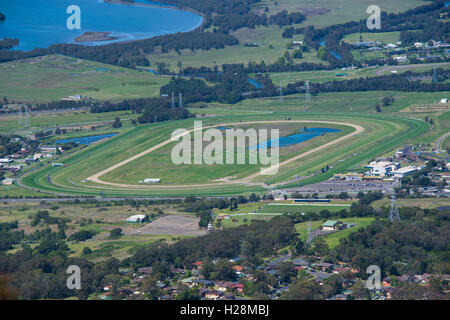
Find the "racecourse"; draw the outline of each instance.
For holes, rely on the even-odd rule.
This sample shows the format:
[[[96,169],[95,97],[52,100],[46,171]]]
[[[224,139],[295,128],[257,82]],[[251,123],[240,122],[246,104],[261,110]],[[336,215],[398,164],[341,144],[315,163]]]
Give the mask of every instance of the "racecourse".
[[[147,160],[154,162],[158,160],[156,153],[168,148],[170,135],[175,128],[192,127],[192,119],[170,122],[137,126],[115,137],[88,147],[73,154],[66,154],[60,160],[68,167],[60,168],[51,167],[51,163],[44,164],[27,173],[19,182],[27,187],[44,194],[87,196],[101,195],[107,197],[123,196],[128,197],[164,196],[164,197],[192,195],[203,196],[232,196],[238,194],[245,194],[266,192],[268,187],[261,184],[268,178],[258,174],[259,168],[256,172],[242,171],[237,181],[225,181],[209,183],[206,179],[200,183],[189,183],[173,185],[142,186],[110,180],[112,173],[122,169],[130,171],[141,161],[148,164]],[[293,121],[316,123],[339,123],[354,131],[345,131],[343,136],[327,145],[321,140],[314,141],[301,152],[282,159],[279,173],[269,179],[271,187],[289,187],[295,185],[288,182],[294,174],[306,176],[304,184],[326,180],[334,173],[360,166],[374,157],[385,154],[400,144],[426,132],[429,126],[422,121],[400,117],[357,114],[301,113],[296,114],[279,112],[279,114],[241,115],[239,124],[248,123],[283,123],[289,114]],[[236,123],[236,116],[226,116],[204,118],[204,128]],[[331,169],[324,173],[315,173],[327,164]],[[189,167],[183,171],[174,171],[173,176],[179,176],[188,171]],[[219,166],[212,166],[211,170],[220,170]],[[95,177],[101,182],[89,180]],[[123,186],[113,185],[117,183],[127,185]],[[253,174],[255,179],[250,180]]]

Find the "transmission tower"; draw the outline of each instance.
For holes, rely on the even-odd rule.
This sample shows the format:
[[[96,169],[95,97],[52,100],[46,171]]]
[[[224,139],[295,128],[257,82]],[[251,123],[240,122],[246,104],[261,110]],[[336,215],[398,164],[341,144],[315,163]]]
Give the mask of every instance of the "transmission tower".
[[[435,83],[437,82],[437,72],[436,68],[434,68],[433,79],[432,77],[432,82]]]
[[[391,204],[389,214],[389,220],[392,221],[390,222],[401,221],[396,202],[396,198],[395,194],[392,194],[391,200]]]
[[[308,244],[312,242],[311,224],[311,221],[308,221],[307,224],[307,242]]]
[[[30,120],[29,116],[28,107],[29,106],[25,105],[25,114],[24,123],[24,127],[29,127],[30,125]]]
[[[282,85],[282,81],[280,81],[279,90],[279,98],[280,102],[283,101],[283,96]]]
[[[20,104],[18,107],[18,127],[21,128],[24,124],[24,122],[22,110],[22,106]]]
[[[183,93],[179,93],[179,107],[182,108],[183,107],[182,94]]]
[[[309,82],[308,79],[305,83],[305,99],[304,110],[303,110],[305,113],[306,109],[306,103],[309,103],[311,101],[311,97],[310,90]]]
[[[171,96],[171,105],[172,111],[175,107],[175,103],[174,94],[172,91]]]

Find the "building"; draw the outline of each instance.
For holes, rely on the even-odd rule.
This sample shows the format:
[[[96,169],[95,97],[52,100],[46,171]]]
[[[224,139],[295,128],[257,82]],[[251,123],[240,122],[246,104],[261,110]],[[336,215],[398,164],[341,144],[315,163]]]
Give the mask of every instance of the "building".
[[[369,175],[375,176],[379,176],[383,177],[389,175],[390,172],[399,168],[399,163],[394,162],[380,161],[378,162],[374,161],[365,167],[371,169],[369,173]]]
[[[328,220],[324,223],[323,223],[321,227],[323,231],[336,231],[340,230],[345,229],[345,224],[341,223],[343,222],[332,220]]]
[[[13,185],[14,181],[14,179],[8,178],[6,180],[5,178],[2,182],[2,185]]]
[[[130,223],[140,223],[144,222],[148,220],[148,216],[140,214],[136,215],[134,215],[128,218],[127,217],[127,222]]]
[[[0,163],[12,163],[13,161],[13,159],[7,158],[0,158]]]
[[[148,179],[144,179],[144,183],[160,183],[161,179],[157,179],[149,178]]]
[[[362,174],[354,173],[344,173],[342,174],[334,174],[333,178],[337,180],[354,181],[362,181],[363,176]]]
[[[444,103],[442,104],[448,103],[448,99],[446,98],[444,98],[440,100],[440,103]]]
[[[418,168],[414,166],[408,166],[406,167],[400,168],[393,171],[391,171],[389,175],[395,178],[402,178],[415,172],[419,169]]]

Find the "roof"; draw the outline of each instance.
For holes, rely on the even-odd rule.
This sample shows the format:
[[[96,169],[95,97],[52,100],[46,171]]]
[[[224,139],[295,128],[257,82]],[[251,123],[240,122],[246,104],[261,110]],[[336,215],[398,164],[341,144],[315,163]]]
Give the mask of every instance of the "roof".
[[[134,215],[128,218],[127,221],[137,221],[139,218],[139,220],[143,220],[147,217],[145,215],[139,214],[138,215]]]
[[[333,227],[340,222],[333,220],[327,220],[326,222],[322,224],[322,226],[329,227]]]

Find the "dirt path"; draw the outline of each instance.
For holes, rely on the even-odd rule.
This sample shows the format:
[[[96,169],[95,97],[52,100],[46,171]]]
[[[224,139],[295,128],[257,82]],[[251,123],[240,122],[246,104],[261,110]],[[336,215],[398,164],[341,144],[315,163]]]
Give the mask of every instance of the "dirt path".
[[[265,169],[247,177],[239,180],[219,182],[219,183],[194,184],[188,185],[159,185],[143,186],[108,182],[100,180],[100,177],[116,169],[137,159],[162,147],[172,142],[172,138],[169,139],[154,146],[138,154],[120,162],[89,177],[86,180],[101,184],[125,188],[152,189],[176,189],[182,187],[207,187],[242,183],[247,184],[251,184],[250,180],[251,180],[265,172],[272,169],[270,168]],[[350,137],[360,133],[364,130],[361,126],[354,124],[330,121],[321,121],[317,120],[313,121],[307,120],[281,120],[279,121],[260,121],[240,122],[220,124],[202,127],[202,129],[214,128],[221,126],[239,125],[258,124],[287,123],[315,123],[334,124],[354,127],[356,131],[332,141],[282,162],[277,166],[279,167],[304,157],[340,142]],[[187,134],[189,134],[196,129],[191,129],[174,137],[174,139],[178,139]]]

